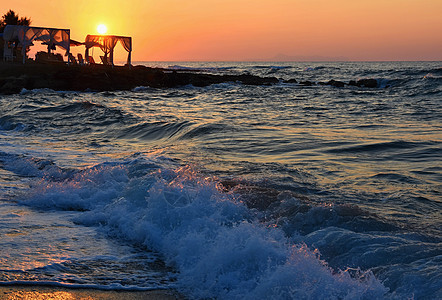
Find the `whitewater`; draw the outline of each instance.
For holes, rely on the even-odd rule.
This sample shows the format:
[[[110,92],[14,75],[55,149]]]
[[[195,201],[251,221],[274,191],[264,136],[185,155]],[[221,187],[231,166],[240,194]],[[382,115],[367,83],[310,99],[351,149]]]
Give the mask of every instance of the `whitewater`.
[[[186,86],[164,89],[138,87],[130,91],[97,92],[87,91],[22,90],[21,94],[0,96],[0,285],[42,285],[93,288],[107,290],[174,290],[191,299],[442,299],[442,202],[441,193],[442,171],[442,62],[323,62],[319,63],[213,62],[138,62],[147,66],[166,68],[171,71],[191,71],[218,74],[248,74],[278,77],[280,84],[252,86],[231,82],[204,87]],[[339,87],[317,84],[306,86],[296,82],[326,82],[332,79],[345,82],[362,79],[377,79],[377,88],[349,86]]]

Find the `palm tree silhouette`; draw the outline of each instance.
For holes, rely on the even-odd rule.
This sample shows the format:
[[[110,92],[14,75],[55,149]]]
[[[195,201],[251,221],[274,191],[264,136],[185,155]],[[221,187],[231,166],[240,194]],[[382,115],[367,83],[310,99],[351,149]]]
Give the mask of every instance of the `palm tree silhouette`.
[[[16,14],[11,8],[9,11],[0,18],[0,33],[3,33],[6,26],[7,25],[20,25],[29,26],[31,23],[31,19],[26,17],[23,17],[19,18],[18,14]],[[3,58],[4,50],[3,46],[4,42],[3,38],[1,36],[0,38],[0,58]]]
[[[32,22],[30,18],[24,17],[19,18],[18,14],[17,14],[12,10],[10,9],[7,13],[2,16],[0,20],[0,33],[3,32],[6,25],[22,25],[29,26]]]

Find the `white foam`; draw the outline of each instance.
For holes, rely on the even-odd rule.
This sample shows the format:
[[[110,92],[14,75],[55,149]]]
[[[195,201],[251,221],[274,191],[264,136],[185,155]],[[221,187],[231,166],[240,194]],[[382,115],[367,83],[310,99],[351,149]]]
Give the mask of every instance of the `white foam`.
[[[255,220],[254,214],[238,201],[235,195],[220,192],[213,178],[203,178],[192,169],[187,167],[176,170],[154,168],[145,170],[145,176],[132,176],[128,165],[101,165],[75,174],[68,179],[61,181],[41,180],[32,193],[24,202],[30,205],[51,209],[58,208],[64,209],[89,210],[76,218],[75,222],[82,222],[86,225],[101,224],[111,232],[133,242],[158,251],[163,255],[167,263],[175,267],[179,272],[177,283],[186,294],[194,298],[246,299],[271,298],[381,298],[386,290],[369,271],[356,280],[345,271],[335,274],[319,257],[317,252],[309,249],[303,244],[290,244],[281,230],[267,227]]]
[[[48,88],[36,89],[29,90],[25,88],[23,88],[20,93],[20,95],[33,94],[42,94],[51,93],[55,93],[55,91],[51,89]]]
[[[427,73],[422,79],[426,80],[431,79],[442,79],[442,76],[438,76],[433,74],[434,73]]]
[[[20,90],[20,95],[37,94],[76,94],[79,92],[77,91],[70,91],[56,90],[58,91],[48,88],[43,88],[31,89],[31,90],[24,88],[22,88],[21,92]]]
[[[153,89],[151,87],[143,86],[138,86],[132,89],[133,92],[143,92],[148,91]]]

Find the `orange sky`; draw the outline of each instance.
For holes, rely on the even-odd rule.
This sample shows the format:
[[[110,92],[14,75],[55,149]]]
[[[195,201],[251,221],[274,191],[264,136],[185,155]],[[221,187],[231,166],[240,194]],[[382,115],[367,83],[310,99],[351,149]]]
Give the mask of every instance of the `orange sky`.
[[[133,61],[154,61],[207,60],[211,61],[270,60],[281,55],[295,59],[321,57],[325,58],[344,57],[350,60],[442,60],[442,0],[243,0],[94,0],[56,1],[2,0],[1,15],[11,8],[21,16],[31,17],[33,26],[71,28],[71,38],[83,41],[87,34],[97,34],[96,28],[99,23],[107,24],[109,34],[133,36]],[[124,50],[119,46],[115,58],[125,60]]]

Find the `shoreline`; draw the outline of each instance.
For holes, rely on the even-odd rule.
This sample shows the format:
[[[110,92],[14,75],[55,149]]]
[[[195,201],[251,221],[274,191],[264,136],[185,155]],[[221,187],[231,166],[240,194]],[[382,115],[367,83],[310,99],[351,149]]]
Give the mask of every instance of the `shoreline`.
[[[222,75],[208,74],[197,70],[187,71],[170,70],[158,68],[152,68],[139,65],[129,68],[125,66],[108,66],[99,64],[82,66],[78,65],[54,64],[42,64],[31,62],[25,64],[0,62],[0,94],[17,94],[24,88],[28,90],[43,88],[49,88],[54,90],[73,91],[104,91],[131,90],[139,86],[158,88],[167,88],[190,85],[201,87],[219,83],[240,81],[244,84],[259,85],[268,85],[278,83],[278,79],[274,77],[261,77],[247,74],[233,75]]]
[[[157,290],[137,291],[115,290],[103,290],[87,288],[71,288],[54,286],[36,285],[0,285],[0,300],[6,299],[31,299],[35,300],[44,299],[57,299],[62,300],[67,299],[109,300],[140,300],[144,299],[149,300],[167,300],[184,299],[184,297],[180,295],[175,291],[171,290]]]
[[[130,67],[125,66],[87,65],[46,64],[41,64],[34,62],[29,62],[25,64],[18,63],[0,62],[0,94],[18,94],[24,89],[29,90],[47,88],[59,91],[93,91],[98,92],[124,90],[131,90],[140,86],[156,88],[170,88],[189,85],[200,87],[229,82],[239,82],[246,85],[271,85],[281,83],[297,84],[303,86],[327,85],[337,87],[353,86],[357,87],[372,88],[379,87],[376,79],[363,79],[356,81],[345,82],[334,80],[326,82],[315,82],[307,81],[299,82],[295,79],[283,80],[273,77],[264,77],[248,74],[238,74],[234,75],[205,73],[198,70],[173,70],[158,68],[153,68],[139,65]]]

